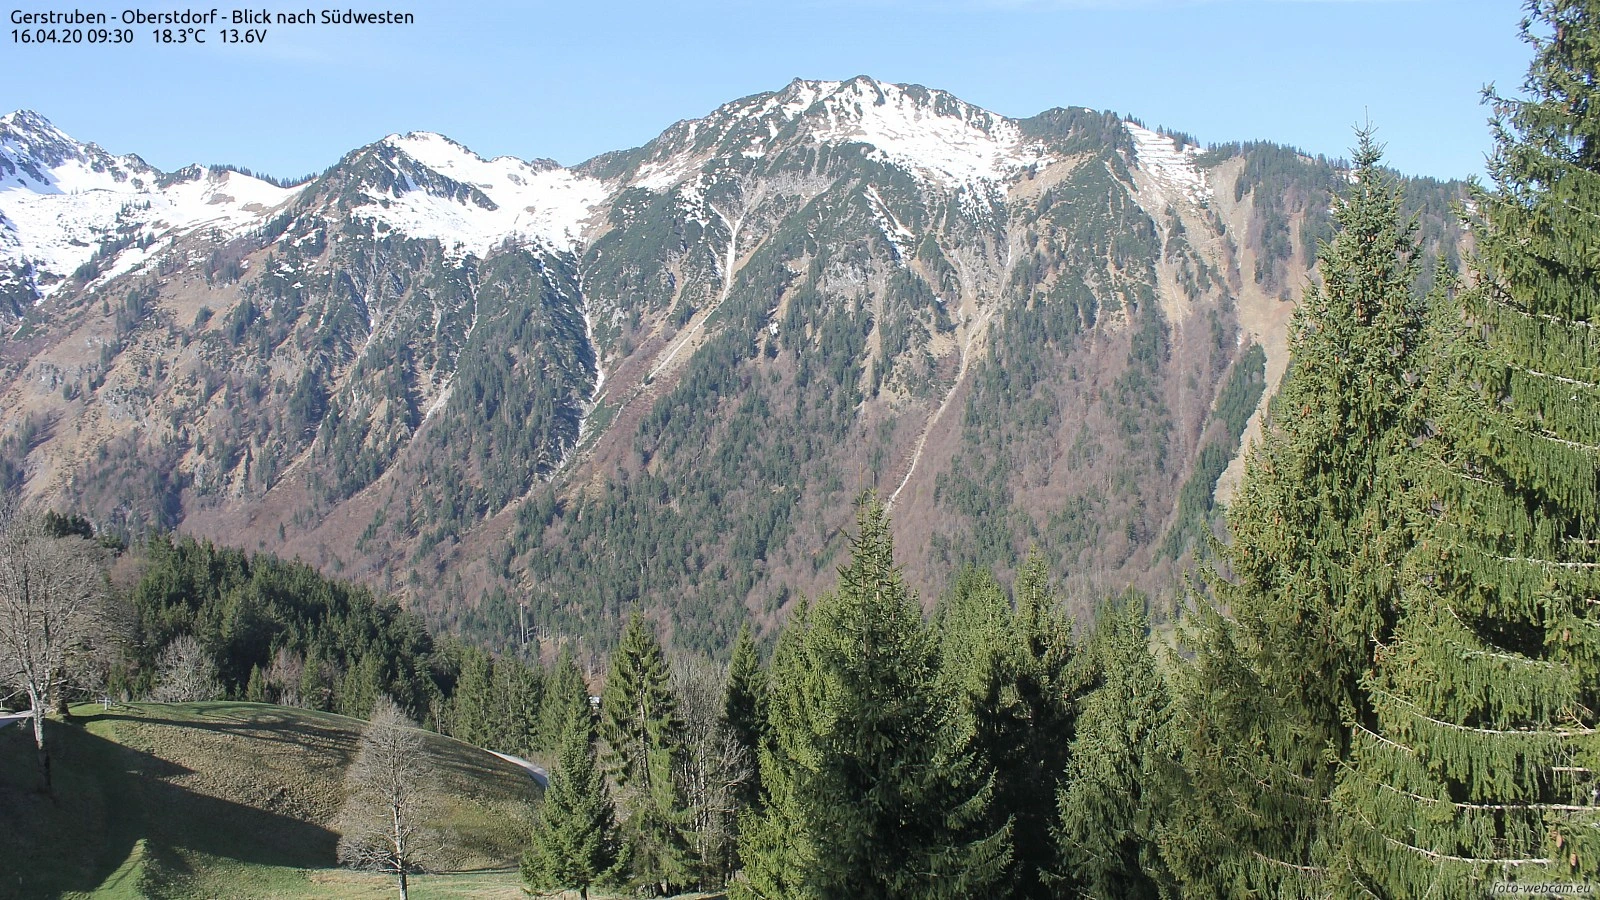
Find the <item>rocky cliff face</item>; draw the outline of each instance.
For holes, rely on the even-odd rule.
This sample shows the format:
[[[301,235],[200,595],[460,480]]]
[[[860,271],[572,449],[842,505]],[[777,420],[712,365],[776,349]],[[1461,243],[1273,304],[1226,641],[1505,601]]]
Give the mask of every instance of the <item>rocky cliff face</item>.
[[[168,526],[291,555],[372,583],[473,634],[509,636],[519,601],[545,629],[592,634],[639,602],[659,608],[685,646],[718,646],[747,611],[765,617],[832,580],[857,495],[869,488],[891,504],[907,576],[930,597],[965,562],[1008,567],[1035,545],[1088,603],[1102,589],[1166,586],[1209,519],[1212,491],[1251,412],[1285,367],[1284,331],[1339,172],[1269,145],[1211,151],[1105,113],[1066,108],[1012,121],[931,89],[858,80],[794,83],[677,124],[647,145],[576,166],[479,157],[438,134],[396,135],[352,152],[314,181],[286,188],[238,171],[193,167],[169,175],[69,138],[30,112],[0,119],[0,312],[14,323],[1,351],[0,475],[15,489],[126,531]],[[1455,233],[1443,208],[1429,210],[1433,252],[1452,252]]]

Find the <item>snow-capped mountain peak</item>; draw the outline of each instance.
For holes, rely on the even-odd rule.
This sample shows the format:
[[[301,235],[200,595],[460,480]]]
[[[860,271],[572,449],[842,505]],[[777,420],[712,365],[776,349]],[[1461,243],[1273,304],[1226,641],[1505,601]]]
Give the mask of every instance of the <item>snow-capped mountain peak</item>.
[[[701,119],[678,122],[653,143],[646,160],[629,183],[662,192],[690,177],[704,156],[736,154],[757,159],[769,155],[777,144],[867,145],[869,154],[905,170],[935,188],[986,191],[1026,167],[1048,158],[1043,146],[1026,140],[1016,122],[965,102],[942,90],[877,81],[865,75],[845,81],[794,80],[780,90],[728,103]]]
[[[728,172],[768,166],[764,159],[842,147],[908,173],[928,190],[992,199],[1025,169],[1052,161],[1046,143],[1029,136],[1022,124],[935,89],[858,77],[842,81],[795,79],[781,89],[726,103],[703,118],[678,122],[650,144],[577,172],[547,161],[501,156],[489,160],[444,135],[423,131],[390,135],[347,156],[319,189],[341,214],[419,239],[437,240],[454,254],[484,256],[506,242],[531,242],[558,253],[577,250],[598,212],[619,189],[683,190],[691,208],[703,207],[702,196]],[[304,189],[286,189],[239,172],[194,166],[166,175],[132,155],[116,156],[91,143],[80,143],[37,113],[21,110],[0,117],[0,269],[29,274],[37,297],[49,295],[75,273],[100,281],[147,262],[158,239],[205,230],[222,238],[243,234]],[[1190,148],[1179,148],[1171,138],[1128,122],[1137,162],[1149,188],[1164,197],[1205,201],[1210,190]]]
[[[809,80],[796,78],[785,88],[773,95],[774,108],[781,111],[786,117],[792,119],[805,112],[819,99],[839,89],[844,82]]]
[[[493,247],[512,239],[532,239],[558,251],[572,251],[581,241],[583,223],[609,195],[609,188],[600,180],[568,170],[548,160],[525,161],[508,155],[486,160],[459,143],[433,132],[415,132],[387,136],[377,146],[402,157],[393,161],[397,177],[380,189],[367,188],[364,199],[350,211],[353,217],[379,221],[413,238],[434,239],[463,253],[485,254]]]
[[[913,85],[888,84],[861,76],[827,90],[806,113],[812,137],[819,142],[836,144],[854,142],[869,144],[889,162],[948,187],[977,188],[1000,181],[1026,166],[1041,162],[1045,157],[1044,147],[1026,142],[1019,127],[1010,120],[960,100],[946,92]]]
[[[143,190],[159,174],[136,156],[113,156],[95,145],[80,143],[63,132],[46,118],[30,110],[17,110],[0,118],[0,190],[19,186],[37,193],[70,193],[88,190]]]
[[[163,239],[204,230],[226,240],[263,224],[270,214],[306,188],[284,188],[237,171],[194,165],[166,175],[133,156],[115,156],[92,144],[80,143],[34,112],[17,111],[0,118],[0,268],[30,281],[35,296],[49,297],[75,274],[99,284],[151,261]],[[436,240],[458,252],[482,255],[508,240],[533,240],[553,250],[572,250],[580,243],[582,224],[610,193],[606,184],[544,160],[530,162],[508,157],[486,160],[460,144],[436,133],[395,134],[350,155],[342,165],[355,189],[341,196],[351,218],[377,221],[411,237]]]
[[[467,147],[444,135],[432,132],[416,131],[403,134],[391,134],[381,142],[402,151],[413,159],[440,173],[466,183],[475,183],[493,178],[508,169],[546,170],[560,167],[555,162],[548,160],[525,161],[512,156],[501,156],[488,161]]]
[[[144,262],[155,239],[208,227],[228,236],[252,228],[296,192],[238,172],[193,166],[165,176],[135,155],[114,156],[96,145],[80,143],[36,113],[23,110],[0,117],[0,267],[30,271],[36,295],[47,296],[98,255],[104,259],[98,278],[106,278]],[[121,249],[109,252],[103,248],[114,240]]]

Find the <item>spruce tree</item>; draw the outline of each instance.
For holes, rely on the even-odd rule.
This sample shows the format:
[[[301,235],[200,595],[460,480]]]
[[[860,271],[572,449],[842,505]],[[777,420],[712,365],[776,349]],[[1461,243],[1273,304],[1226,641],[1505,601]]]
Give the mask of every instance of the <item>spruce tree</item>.
[[[1215,665],[1185,681],[1212,691],[1242,690],[1242,697],[1213,692],[1202,705],[1184,705],[1194,804],[1180,812],[1184,829],[1212,835],[1215,847],[1188,853],[1179,834],[1169,835],[1175,865],[1198,890],[1286,897],[1323,894],[1339,838],[1327,804],[1351,742],[1349,723],[1372,708],[1361,679],[1372,669],[1374,646],[1391,631],[1399,609],[1398,569],[1411,539],[1402,513],[1407,449],[1417,429],[1414,393],[1425,308],[1414,295],[1418,269],[1415,223],[1402,217],[1402,198],[1394,177],[1379,167],[1381,152],[1370,131],[1359,131],[1352,185],[1334,204],[1335,237],[1320,248],[1320,281],[1310,286],[1291,323],[1291,365],[1271,410],[1270,423],[1247,462],[1246,477],[1226,517],[1232,540],[1221,552],[1223,577],[1214,570],[1207,581],[1234,623],[1211,622],[1201,634],[1236,648],[1232,657],[1207,650],[1199,655]]]
[[[268,701],[266,682],[259,666],[253,665],[251,669],[250,677],[246,688],[245,697],[247,701],[260,703]]]
[[[464,646],[461,650],[460,670],[451,702],[450,735],[478,746],[487,746],[494,743],[496,714],[493,697],[493,661],[489,654],[478,648]]]
[[[1170,896],[1175,887],[1158,850],[1160,830],[1169,801],[1166,759],[1171,753],[1171,712],[1168,688],[1149,645],[1149,630],[1142,596],[1131,593],[1101,608],[1094,632],[1082,657],[1089,687],[1081,700],[1064,783],[1059,795],[1060,821],[1056,833],[1061,853],[1060,879],[1079,896],[1105,898]]]
[[[1011,601],[991,574],[974,568],[963,572],[936,612],[943,671],[956,691],[961,710],[974,733],[974,746],[981,768],[996,779],[989,819],[994,828],[1012,822],[1013,855],[1005,882],[1005,893],[1018,897],[1054,896],[1040,876],[1054,869],[1058,853],[1051,831],[1056,818],[1056,793],[1066,772],[1078,676],[1072,672],[1071,632],[1048,585],[1048,570],[1043,558],[1034,552],[1018,574]]]
[[[621,841],[610,796],[596,758],[594,717],[580,679],[576,684],[580,692],[572,694],[573,681],[563,681],[569,694],[559,698],[558,708],[565,710],[566,721],[563,727],[557,766],[551,777],[533,833],[533,845],[522,861],[522,873],[531,890],[578,890],[585,899],[591,886],[615,878],[621,857]]]
[[[605,769],[617,787],[624,815],[624,830],[634,876],[642,883],[654,885],[664,894],[689,882],[689,850],[683,833],[685,804],[676,778],[683,746],[679,717],[665,656],[656,636],[637,611],[630,618],[618,647],[613,653],[600,707]]]
[[[570,649],[563,648],[548,676],[548,686],[545,701],[541,703],[536,747],[553,752],[559,752],[568,720],[575,710],[592,711],[588,687]]]
[[[493,671],[493,694],[496,711],[495,720],[497,725],[491,748],[525,757],[531,755],[537,743],[540,724],[540,710],[543,699],[544,686],[540,671],[514,658],[503,658],[496,661]]]
[[[1345,747],[1344,711],[1366,706],[1358,682],[1371,665],[1372,638],[1390,627],[1398,605],[1395,569],[1406,548],[1407,534],[1396,525],[1401,451],[1414,433],[1411,398],[1424,311],[1414,294],[1417,277],[1415,224],[1401,218],[1402,198],[1394,177],[1378,167],[1382,151],[1364,130],[1355,151],[1355,185],[1335,203],[1336,237],[1321,248],[1321,284],[1312,284],[1294,317],[1291,340],[1292,366],[1275,401],[1269,431],[1248,465],[1246,479],[1227,519],[1233,540],[1224,555],[1236,582],[1219,586],[1221,595],[1254,645],[1254,660],[1265,680],[1282,688],[1304,715],[1303,725],[1316,749]]]
[[[743,863],[743,878],[730,885],[730,895],[739,900],[798,900],[815,896],[805,888],[804,880],[814,857],[799,796],[799,785],[806,783],[817,756],[810,748],[813,733],[811,693],[807,689],[811,673],[804,652],[804,639],[809,630],[809,608],[803,600],[794,609],[778,639],[768,672],[769,690],[765,721],[765,739],[758,746],[757,758],[761,789],[757,806],[740,814],[739,854]]]
[[[774,661],[770,750],[762,754],[766,804],[758,822],[746,831],[742,849],[749,879],[735,888],[737,896],[844,898],[961,898],[984,895],[1003,880],[1010,849],[1010,826],[989,827],[992,779],[984,777],[972,746],[972,728],[957,711],[954,694],[941,676],[937,643],[893,563],[888,522],[879,504],[864,504],[849,566],[841,570],[838,591],[819,600],[806,616],[790,623]]]
[[[742,626],[734,647],[728,671],[722,718],[744,751],[752,766],[757,764],[761,747],[765,740],[768,696],[767,672],[762,668],[749,625]],[[760,781],[758,773],[741,786],[740,798],[743,807],[748,808],[756,803],[760,794]]]
[[[1283,740],[1279,698],[1266,688],[1244,654],[1238,627],[1213,606],[1202,603],[1187,620],[1181,635],[1188,661],[1173,670],[1173,742],[1180,766],[1172,779],[1175,800],[1158,838],[1161,855],[1189,898],[1273,896],[1263,891],[1264,881],[1285,896],[1293,896],[1286,886],[1305,887],[1304,895],[1319,896],[1322,880],[1286,881],[1281,877],[1264,879],[1261,868],[1284,869],[1294,865],[1275,861],[1260,851],[1257,831],[1268,821],[1279,823],[1282,842],[1292,845],[1305,837],[1293,815],[1304,812],[1309,805],[1296,793],[1284,804],[1278,792],[1266,793],[1267,783],[1255,781],[1250,771],[1267,751],[1269,740]],[[1296,867],[1289,871],[1310,875],[1314,870]]]
[[[1434,315],[1425,396],[1428,426],[1418,452],[1420,537],[1403,573],[1403,620],[1379,649],[1376,671],[1365,681],[1372,713],[1356,720],[1353,764],[1336,799],[1347,827],[1350,888],[1379,896],[1465,896],[1489,881],[1591,881],[1600,876],[1600,757],[1600,604],[1600,285],[1595,254],[1600,238],[1600,5],[1591,0],[1535,0],[1522,29],[1535,54],[1521,100],[1494,97],[1496,149],[1489,167],[1494,186],[1475,193],[1473,278]]]

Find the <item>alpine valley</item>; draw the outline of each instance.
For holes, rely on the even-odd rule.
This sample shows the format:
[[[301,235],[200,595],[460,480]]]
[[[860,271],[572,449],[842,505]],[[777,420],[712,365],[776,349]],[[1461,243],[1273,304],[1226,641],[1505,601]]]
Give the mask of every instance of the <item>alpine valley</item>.
[[[1077,599],[1133,586],[1170,598],[1240,470],[1239,456],[1286,367],[1288,322],[1330,225],[1330,197],[1349,177],[1343,164],[1267,143],[1213,146],[1110,113],[1068,107],[1010,120],[933,89],[860,79],[795,82],[674,125],[650,143],[576,165],[482,157],[437,133],[396,134],[352,151],[318,177],[288,185],[225,166],[164,172],[71,138],[31,111],[0,117],[0,480],[7,488],[130,536],[167,528],[292,557],[396,595],[437,623],[493,643],[511,639],[524,601],[529,624],[572,636],[615,635],[628,608],[651,607],[678,647],[726,649],[745,614],[769,621],[792,600],[828,588],[846,557],[857,496],[871,488],[888,505],[907,582],[931,599],[969,562],[1008,572],[1035,546]],[[1458,258],[1460,184],[1408,178],[1403,186],[1429,258]]]

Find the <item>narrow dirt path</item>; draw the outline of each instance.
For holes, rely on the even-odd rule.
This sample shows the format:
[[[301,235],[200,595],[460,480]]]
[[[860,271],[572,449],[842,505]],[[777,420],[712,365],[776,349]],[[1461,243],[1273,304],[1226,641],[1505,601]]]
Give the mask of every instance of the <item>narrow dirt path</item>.
[[[986,331],[992,313],[987,309],[974,324],[962,346],[960,363],[952,385],[938,407],[926,421],[916,443],[904,476],[899,484],[884,504],[885,512],[892,511],[895,501],[911,480],[920,461],[930,435],[947,410],[965,380],[971,358],[973,346]]]
[[[487,752],[522,768],[528,772],[541,788],[548,788],[549,782],[548,772],[542,767],[535,765],[524,759],[495,751],[489,750]]]

